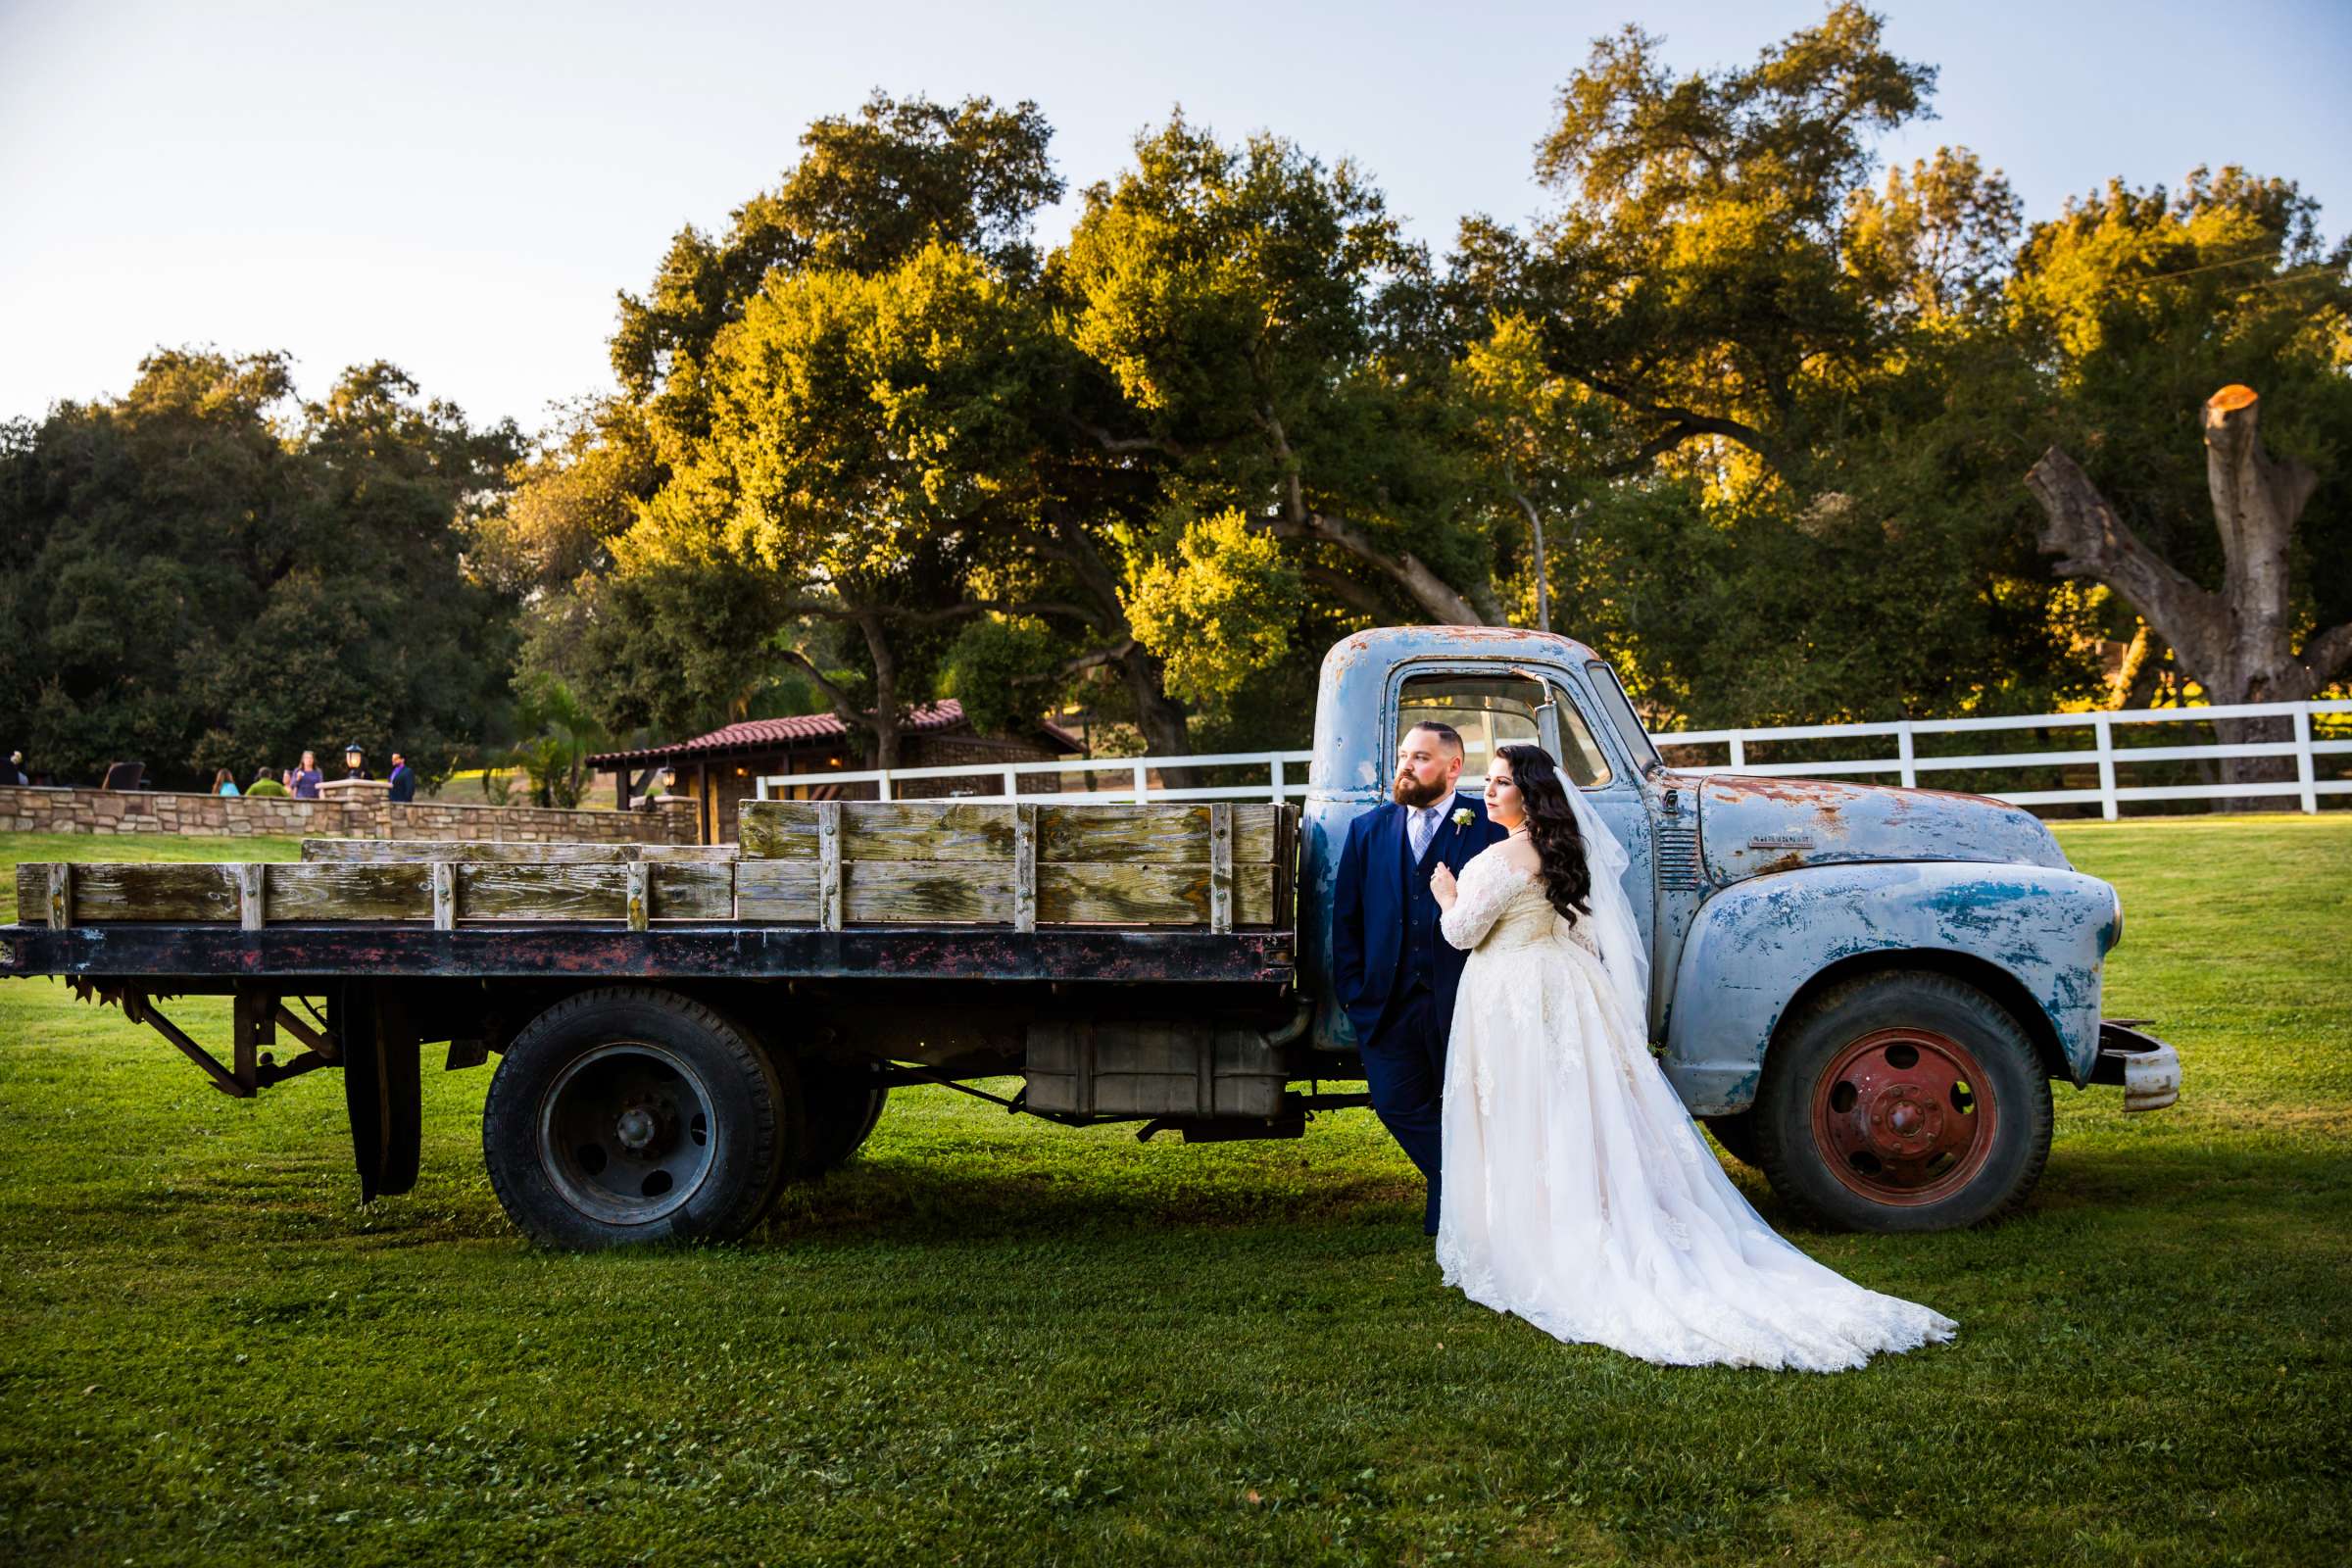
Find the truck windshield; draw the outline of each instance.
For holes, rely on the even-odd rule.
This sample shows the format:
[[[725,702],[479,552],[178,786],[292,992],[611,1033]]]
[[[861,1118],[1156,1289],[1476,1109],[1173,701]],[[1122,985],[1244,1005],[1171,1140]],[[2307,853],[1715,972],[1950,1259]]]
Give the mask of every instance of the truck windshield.
[[[1416,723],[1434,720],[1450,725],[1462,735],[1465,754],[1462,781],[1464,789],[1482,781],[1497,747],[1514,744],[1539,744],[1538,709],[1545,700],[1544,687],[1531,679],[1463,673],[1434,673],[1407,677],[1400,692],[1397,737]],[[1558,710],[1564,758],[1560,759],[1563,772],[1581,787],[1591,788],[1608,781],[1609,766],[1584,719],[1564,691],[1559,693]]]
[[[1662,765],[1662,760],[1641,722],[1612,667],[1603,661],[1589,662],[1588,669],[1603,712],[1617,730],[1638,766],[1643,770]]]

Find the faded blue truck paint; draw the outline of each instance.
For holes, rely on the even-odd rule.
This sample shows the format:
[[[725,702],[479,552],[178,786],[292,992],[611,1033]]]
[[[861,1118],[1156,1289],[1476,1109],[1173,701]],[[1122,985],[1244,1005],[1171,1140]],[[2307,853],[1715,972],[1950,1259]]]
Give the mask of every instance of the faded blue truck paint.
[[[1923,860],[1906,862],[1850,862],[1757,876],[1722,890],[1707,901],[1682,948],[1672,992],[1664,1066],[1689,1107],[1698,1115],[1744,1110],[1755,1099],[1763,1052],[1788,1005],[1811,980],[1850,961],[1912,955],[1940,969],[1999,971],[2037,1008],[2040,1017],[2020,1019],[2032,1034],[2056,1043],[2072,1082],[2086,1081],[2098,1051],[2102,961],[2115,930],[2115,897],[2109,885],[2079,872],[2040,866]]]
[[[1317,997],[1315,1045],[1336,1052],[1355,1044],[1328,987],[1332,883],[1349,821],[1388,796],[1402,684],[1414,675],[1526,676],[1574,709],[1608,760],[1609,777],[1586,796],[1633,857],[1626,888],[1651,941],[1653,1034],[1665,1043],[1666,1071],[1695,1114],[1740,1111],[1752,1102],[1766,1050],[1791,1004],[1839,965],[1899,964],[1907,954],[1930,965],[1981,976],[2051,1054],[2054,1075],[2085,1082],[2099,1052],[2100,965],[2121,930],[2120,905],[2109,885],[2072,870],[2047,828],[2028,812],[1983,797],[1805,779],[1683,774],[1658,766],[1641,737],[1624,734],[1614,682],[1592,650],[1569,638],[1502,628],[1413,627],[1367,630],[1336,644],[1323,664],[1303,831],[1302,975]]]

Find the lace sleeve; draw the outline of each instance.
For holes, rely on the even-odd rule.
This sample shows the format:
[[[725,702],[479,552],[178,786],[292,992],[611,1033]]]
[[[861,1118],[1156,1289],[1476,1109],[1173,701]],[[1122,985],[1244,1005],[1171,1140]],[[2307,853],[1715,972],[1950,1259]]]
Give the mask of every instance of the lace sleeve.
[[[1457,897],[1452,908],[1441,915],[1441,933],[1451,946],[1467,952],[1479,946],[1519,888],[1500,856],[1491,849],[1470,859],[1457,883]]]

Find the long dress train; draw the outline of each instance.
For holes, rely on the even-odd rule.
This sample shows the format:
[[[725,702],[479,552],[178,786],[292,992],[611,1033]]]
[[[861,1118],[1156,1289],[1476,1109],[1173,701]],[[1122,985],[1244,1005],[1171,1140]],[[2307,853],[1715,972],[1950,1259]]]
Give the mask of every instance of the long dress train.
[[[1451,1027],[1443,1102],[1443,1189],[1437,1253],[1446,1280],[1485,1306],[1517,1315],[1560,1340],[1604,1345],[1648,1361],[1830,1371],[1859,1367],[1874,1353],[1905,1350],[1952,1337],[1957,1325],[1931,1309],[1856,1286],[1777,1237],[1730,1182],[1621,1005],[1616,1005],[1590,921],[1566,922],[1549,906],[1538,875],[1514,867],[1496,848],[1470,860],[1441,929],[1453,946],[1470,950]]]

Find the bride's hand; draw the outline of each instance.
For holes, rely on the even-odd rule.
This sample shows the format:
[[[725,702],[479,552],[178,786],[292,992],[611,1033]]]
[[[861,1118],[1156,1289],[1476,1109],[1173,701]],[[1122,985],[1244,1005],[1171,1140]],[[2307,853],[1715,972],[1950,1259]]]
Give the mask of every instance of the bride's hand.
[[[1456,880],[1449,867],[1441,862],[1434,869],[1431,876],[1431,886],[1433,894],[1442,908],[1450,909],[1457,896]]]

